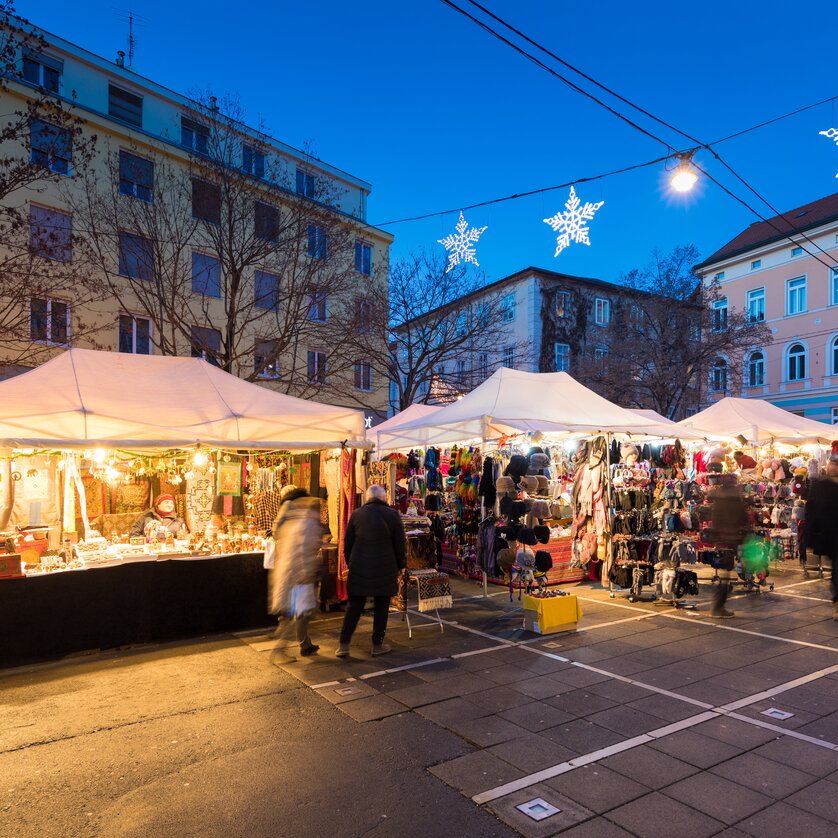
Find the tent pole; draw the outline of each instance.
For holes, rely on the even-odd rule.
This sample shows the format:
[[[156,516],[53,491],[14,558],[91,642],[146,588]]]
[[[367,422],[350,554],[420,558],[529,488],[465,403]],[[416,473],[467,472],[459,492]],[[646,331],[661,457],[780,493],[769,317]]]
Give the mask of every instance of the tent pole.
[[[483,588],[483,594],[484,598],[488,598],[488,578],[485,566],[481,568]],[[481,443],[481,451],[484,457],[486,456],[486,417],[484,417],[484,431]],[[481,508],[484,513],[483,504],[483,500],[481,500]]]

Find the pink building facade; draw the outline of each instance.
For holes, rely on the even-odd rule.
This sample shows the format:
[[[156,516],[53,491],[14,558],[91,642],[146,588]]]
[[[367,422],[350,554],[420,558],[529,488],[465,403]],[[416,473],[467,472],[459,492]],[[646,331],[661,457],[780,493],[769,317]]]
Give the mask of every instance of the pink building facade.
[[[717,282],[723,299],[715,303],[714,328],[725,328],[729,311],[744,310],[749,318],[769,326],[772,342],[751,348],[740,358],[719,358],[709,371],[706,403],[727,395],[762,398],[792,412],[820,421],[838,424],[838,193],[750,226],[696,268],[705,286]]]

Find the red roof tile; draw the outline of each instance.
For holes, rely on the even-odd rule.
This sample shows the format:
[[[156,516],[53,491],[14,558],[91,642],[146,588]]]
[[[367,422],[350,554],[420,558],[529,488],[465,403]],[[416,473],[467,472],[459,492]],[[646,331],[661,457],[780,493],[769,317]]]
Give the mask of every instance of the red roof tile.
[[[833,221],[838,221],[838,192],[762,222],[755,222],[697,266],[699,269],[726,259],[775,242]]]

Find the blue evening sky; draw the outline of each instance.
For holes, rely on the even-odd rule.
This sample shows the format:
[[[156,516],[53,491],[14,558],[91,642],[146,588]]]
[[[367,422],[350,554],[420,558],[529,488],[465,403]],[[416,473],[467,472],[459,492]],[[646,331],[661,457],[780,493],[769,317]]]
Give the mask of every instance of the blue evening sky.
[[[373,223],[451,208],[605,172],[660,156],[664,148],[588,101],[437,0],[336,0],[229,3],[212,0],[143,0],[132,7],[149,21],[138,29],[137,71],[181,92],[210,88],[219,95],[236,94],[253,120],[260,114],[275,137],[298,147],[309,141],[321,158],[372,183],[368,220]],[[541,0],[486,0],[482,3],[587,73],[705,142],[838,93],[835,40],[838,35],[838,5],[832,0],[812,0],[802,9],[763,0],[707,0],[700,4],[614,0],[577,3]],[[591,246],[574,245],[554,259],[555,235],[542,220],[564,206],[567,189],[467,212],[470,224],[489,227],[478,245],[478,259],[492,281],[529,265],[614,281],[623,272],[645,263],[652,248],[694,242],[706,257],[756,218],[713,185],[705,183],[685,200],[670,196],[661,165],[577,187],[581,200],[606,201],[591,225]],[[838,190],[838,147],[817,132],[838,125],[835,105],[826,105],[718,146],[719,153],[781,212]],[[36,24],[108,58],[125,48],[127,26],[112,8],[132,0],[76,3],[61,0],[18,0],[18,11]],[[453,230],[457,214],[386,227],[396,235],[393,257],[435,242]],[[752,204],[758,200],[702,151],[696,159]],[[638,116],[675,147],[686,148],[692,143]]]

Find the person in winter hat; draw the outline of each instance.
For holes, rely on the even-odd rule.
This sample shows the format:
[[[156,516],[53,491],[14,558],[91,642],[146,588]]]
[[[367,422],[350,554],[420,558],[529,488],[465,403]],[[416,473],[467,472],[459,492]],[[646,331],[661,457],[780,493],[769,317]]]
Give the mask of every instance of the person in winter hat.
[[[832,586],[833,618],[838,621],[838,580],[835,570],[838,560],[838,478],[838,441],[832,443],[831,455],[824,478],[813,480],[809,488],[805,512],[805,534],[806,546],[816,554],[829,556],[832,568],[831,582]]]
[[[161,493],[156,497],[153,508],[145,511],[133,524],[130,533],[130,537],[145,537],[154,528],[158,527],[163,528],[175,535],[185,526],[184,520],[177,515],[175,500],[171,494]]]

